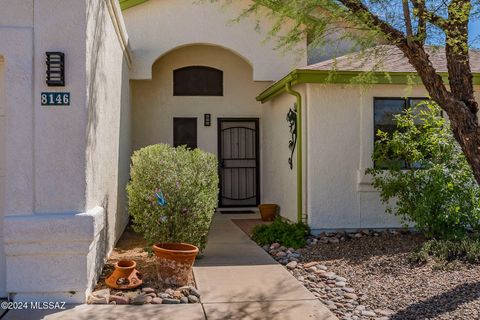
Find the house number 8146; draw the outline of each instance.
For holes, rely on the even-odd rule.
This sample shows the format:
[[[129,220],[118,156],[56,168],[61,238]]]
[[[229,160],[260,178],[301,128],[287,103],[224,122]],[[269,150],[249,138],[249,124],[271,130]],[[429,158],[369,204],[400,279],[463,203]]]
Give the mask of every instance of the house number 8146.
[[[70,104],[70,93],[60,92],[45,92],[41,93],[41,105],[44,106],[69,106]]]

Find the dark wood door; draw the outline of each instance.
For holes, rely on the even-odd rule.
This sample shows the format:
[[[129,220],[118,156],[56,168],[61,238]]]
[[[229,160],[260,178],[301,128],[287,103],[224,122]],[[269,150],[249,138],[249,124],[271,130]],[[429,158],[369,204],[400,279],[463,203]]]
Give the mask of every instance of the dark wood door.
[[[259,123],[258,119],[246,119],[242,118],[224,119],[220,118],[218,121],[218,146],[220,187],[219,207],[248,207],[257,206],[260,200],[259,161]]]

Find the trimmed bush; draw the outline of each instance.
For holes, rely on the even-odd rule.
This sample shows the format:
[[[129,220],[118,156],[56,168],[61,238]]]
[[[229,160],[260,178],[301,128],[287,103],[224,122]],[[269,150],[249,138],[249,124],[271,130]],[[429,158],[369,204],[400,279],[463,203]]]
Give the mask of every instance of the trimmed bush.
[[[416,228],[428,238],[455,240],[461,239],[470,231],[480,231],[480,189],[474,178],[472,171],[437,105],[430,103],[415,108],[406,110],[403,114],[395,116],[398,130],[391,134],[379,131],[377,135],[379,139],[375,145],[373,159],[377,167],[366,171],[373,176],[373,186],[380,191],[381,200],[387,205],[387,211],[400,217],[406,225],[413,221]],[[405,170],[403,164],[409,169]]]
[[[300,223],[291,223],[280,218],[276,218],[274,222],[268,225],[259,225],[254,228],[252,236],[252,239],[260,245],[268,245],[276,242],[286,247],[291,247],[295,249],[306,246],[305,237],[310,234],[310,229],[306,224]]]
[[[438,260],[448,262],[458,260],[467,261],[471,263],[480,263],[480,239],[471,237],[467,237],[459,241],[441,240],[430,240],[424,243],[411,257],[411,262],[422,263],[427,262],[429,258],[434,258]]]
[[[149,245],[161,242],[183,242],[193,244],[202,250],[205,246],[213,214],[217,205],[218,191],[218,184],[217,161],[215,155],[199,150],[201,149],[189,150],[183,146],[175,148],[165,144],[159,144],[146,147],[135,152],[132,157],[131,174],[131,180],[127,187],[129,212],[133,219],[133,226],[134,230],[143,234]]]

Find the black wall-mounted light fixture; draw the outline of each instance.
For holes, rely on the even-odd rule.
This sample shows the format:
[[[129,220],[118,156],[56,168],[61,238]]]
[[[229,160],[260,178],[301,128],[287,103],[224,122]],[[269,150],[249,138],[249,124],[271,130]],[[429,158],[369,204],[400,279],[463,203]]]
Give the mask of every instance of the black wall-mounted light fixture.
[[[60,52],[46,52],[46,64],[47,68],[46,75],[46,84],[49,86],[65,86],[65,57],[64,53]]]
[[[204,114],[204,126],[211,126],[211,114],[207,113],[208,114]]]

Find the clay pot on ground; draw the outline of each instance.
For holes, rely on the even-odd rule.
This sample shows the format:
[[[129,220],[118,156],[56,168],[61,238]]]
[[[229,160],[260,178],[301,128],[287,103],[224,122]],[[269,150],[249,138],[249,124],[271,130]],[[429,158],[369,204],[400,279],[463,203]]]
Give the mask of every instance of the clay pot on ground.
[[[261,204],[258,206],[259,208],[262,221],[273,221],[277,215],[278,209],[279,208],[277,204]]]
[[[153,245],[153,250],[156,256],[156,265],[158,278],[160,282],[168,285],[183,286],[188,284],[192,271],[192,267],[199,250],[196,246],[184,243],[161,243]]]
[[[141,273],[136,270],[136,262],[132,260],[119,260],[115,265],[115,269],[113,273],[104,281],[110,288],[119,289],[133,289],[139,287],[143,282],[141,279]]]

